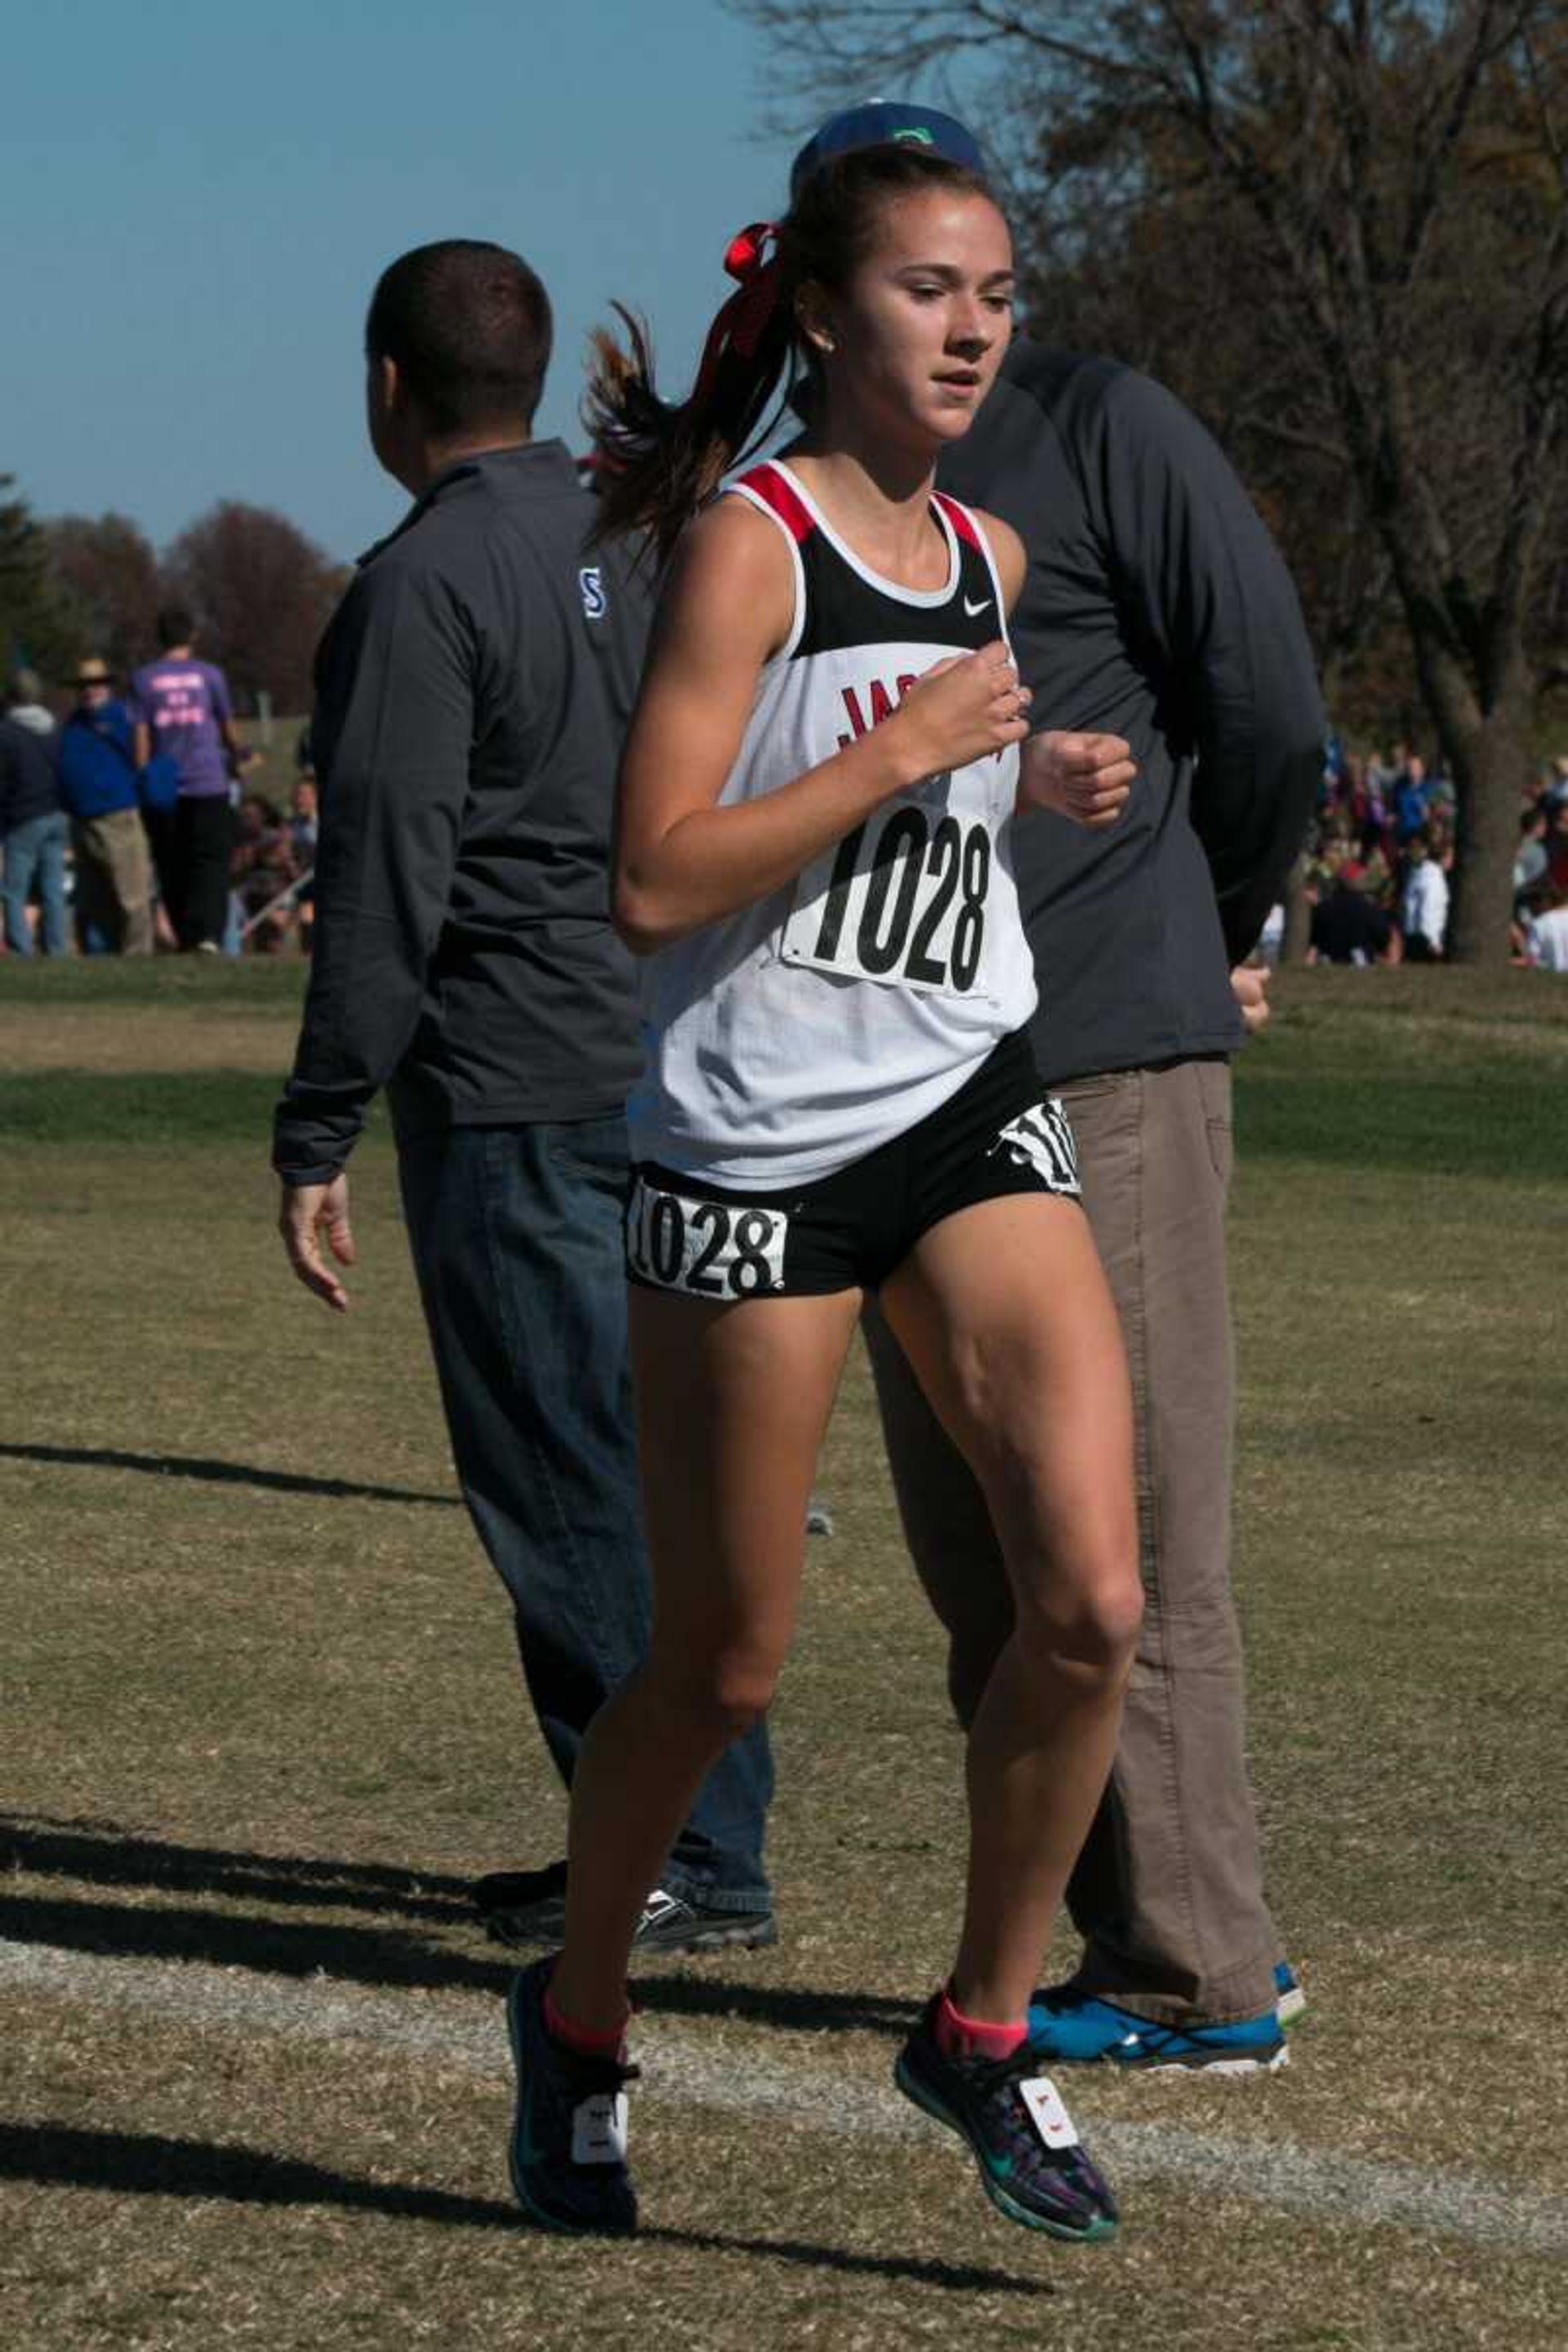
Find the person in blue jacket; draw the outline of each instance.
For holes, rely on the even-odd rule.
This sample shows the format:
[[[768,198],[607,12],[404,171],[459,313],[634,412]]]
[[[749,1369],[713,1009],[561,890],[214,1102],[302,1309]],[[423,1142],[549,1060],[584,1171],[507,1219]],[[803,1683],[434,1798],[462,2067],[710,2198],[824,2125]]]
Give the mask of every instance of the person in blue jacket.
[[[151,859],[142,818],[130,711],[113,694],[111,675],[100,657],[82,659],[76,673],[77,704],[60,733],[60,792],[70,818],[76,874],[76,914],[79,940],[85,950],[95,932],[110,952],[149,953],[153,946]]]

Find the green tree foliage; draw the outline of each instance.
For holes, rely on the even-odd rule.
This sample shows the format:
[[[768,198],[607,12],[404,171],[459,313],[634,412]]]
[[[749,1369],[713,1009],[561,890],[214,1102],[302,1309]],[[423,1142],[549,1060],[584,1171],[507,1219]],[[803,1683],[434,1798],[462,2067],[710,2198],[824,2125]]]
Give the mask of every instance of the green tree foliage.
[[[7,674],[21,665],[37,670],[50,685],[61,682],[80,649],[81,617],[68,592],[50,573],[45,532],[24,499],[14,495],[15,477],[0,473],[0,665]]]

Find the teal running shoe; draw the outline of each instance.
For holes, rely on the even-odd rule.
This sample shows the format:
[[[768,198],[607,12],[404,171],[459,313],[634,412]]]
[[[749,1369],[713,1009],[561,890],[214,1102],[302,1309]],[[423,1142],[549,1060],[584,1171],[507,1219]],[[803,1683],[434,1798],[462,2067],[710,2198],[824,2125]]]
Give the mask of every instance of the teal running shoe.
[[[1079,1995],[1064,1987],[1037,1994],[1028,2011],[1029,2046],[1040,2063],[1068,2064],[1107,2063],[1131,2071],[1202,2069],[1229,2075],[1277,2070],[1289,2062],[1286,2040],[1275,2010],[1250,2020],[1219,2025],[1180,2027],[1154,2023],[1110,2002]]]
[[[565,2048],[547,2031],[542,1998],[554,1959],[552,1955],[533,1963],[515,1977],[508,1999],[508,2027],[517,2077],[517,2108],[509,2147],[510,2176],[519,2202],[532,2220],[545,2229],[563,2233],[630,2235],[637,2229],[637,2203],[626,2162],[626,2086],[639,2070],[616,2060],[584,2056]]]
[[[1118,2226],[1118,2209],[1109,2184],[1089,2158],[1053,2084],[1039,2070],[1037,2054],[1027,2042],[1005,2061],[949,2057],[940,2049],[934,2030],[938,1996],[930,2002],[894,2065],[898,2089],[924,2111],[964,2137],[976,2158],[984,2192],[998,2210],[1013,2221],[1068,2242],[1094,2242],[1112,2237]]]

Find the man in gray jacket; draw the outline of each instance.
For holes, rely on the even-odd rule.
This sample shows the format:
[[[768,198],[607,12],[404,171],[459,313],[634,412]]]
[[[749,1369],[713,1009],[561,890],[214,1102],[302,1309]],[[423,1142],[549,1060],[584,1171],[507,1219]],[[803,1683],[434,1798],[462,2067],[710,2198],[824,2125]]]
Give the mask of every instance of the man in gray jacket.
[[[1062,1094],[1077,1135],[1087,1206],[1121,1314],[1134,1390],[1145,1620],[1111,1783],[1068,1890],[1084,1951],[1073,1981],[1036,2003],[1030,2026],[1047,2057],[1139,2065],[1273,2067],[1285,2054],[1278,2003],[1297,1994],[1267,1906],[1244,1751],[1243,1666],[1228,1566],[1234,1385],[1223,1238],[1231,1133],[1229,1056],[1266,1011],[1261,975],[1237,970],[1251,951],[1304,832],[1321,767],[1325,724],[1299,604],[1282,563],[1229,466],[1206,433],[1163,389],[1117,362],[1050,350],[1018,338],[973,428],[942,460],[943,487],[1008,520],[1025,540],[1030,567],[1010,628],[1037,725],[1113,733],[1129,740],[1140,771],[1125,818],[1102,834],[1042,814],[1016,834],[1016,878],[1041,989],[1033,1037],[1043,1076]],[[972,1710],[1011,1621],[1005,1577],[977,1487],[932,1418],[886,1329],[868,1318],[883,1418],[908,1542],[950,1637],[950,1690],[961,1718]],[[834,119],[796,159],[795,180],[833,153],[903,136],[971,162],[974,142],[962,126],[926,109],[879,104]]]
[[[339,1266],[353,1263],[346,1163],[374,1094],[388,1088],[407,1225],[460,1485],[476,1528],[510,1592],[524,1677],[552,1759],[568,1781],[587,1722],[646,1650],[649,1605],[632,1417],[621,1224],[628,1160],[622,1104],[639,1061],[632,967],[609,925],[606,870],[614,771],[643,655],[647,600],[622,560],[584,551],[594,511],[563,444],[531,438],[552,332],[545,289],[519,257],[488,243],[451,239],[407,253],[379,281],[367,320],[368,411],[375,455],[416,501],[398,529],[365,557],[321,644],[311,736],[321,790],[312,971],[295,1067],[274,1122],[283,1239],[295,1275],[333,1309],[349,1306]],[[647,1905],[637,1941],[647,1950],[766,1943],[775,1933],[761,1850],[772,1772],[761,1729],[735,1744],[710,1774]],[[562,1864],[481,1880],[477,1897],[497,1933],[547,1937],[559,1927],[565,1877]]]

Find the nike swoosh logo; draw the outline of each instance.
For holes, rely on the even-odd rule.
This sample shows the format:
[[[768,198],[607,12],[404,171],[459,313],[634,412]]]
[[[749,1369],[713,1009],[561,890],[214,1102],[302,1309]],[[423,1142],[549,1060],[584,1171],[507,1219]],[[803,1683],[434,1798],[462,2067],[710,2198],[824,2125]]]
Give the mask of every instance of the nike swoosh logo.
[[[987,609],[992,600],[988,598],[973,604],[965,597],[963,601],[963,608],[966,615],[973,618]]]

